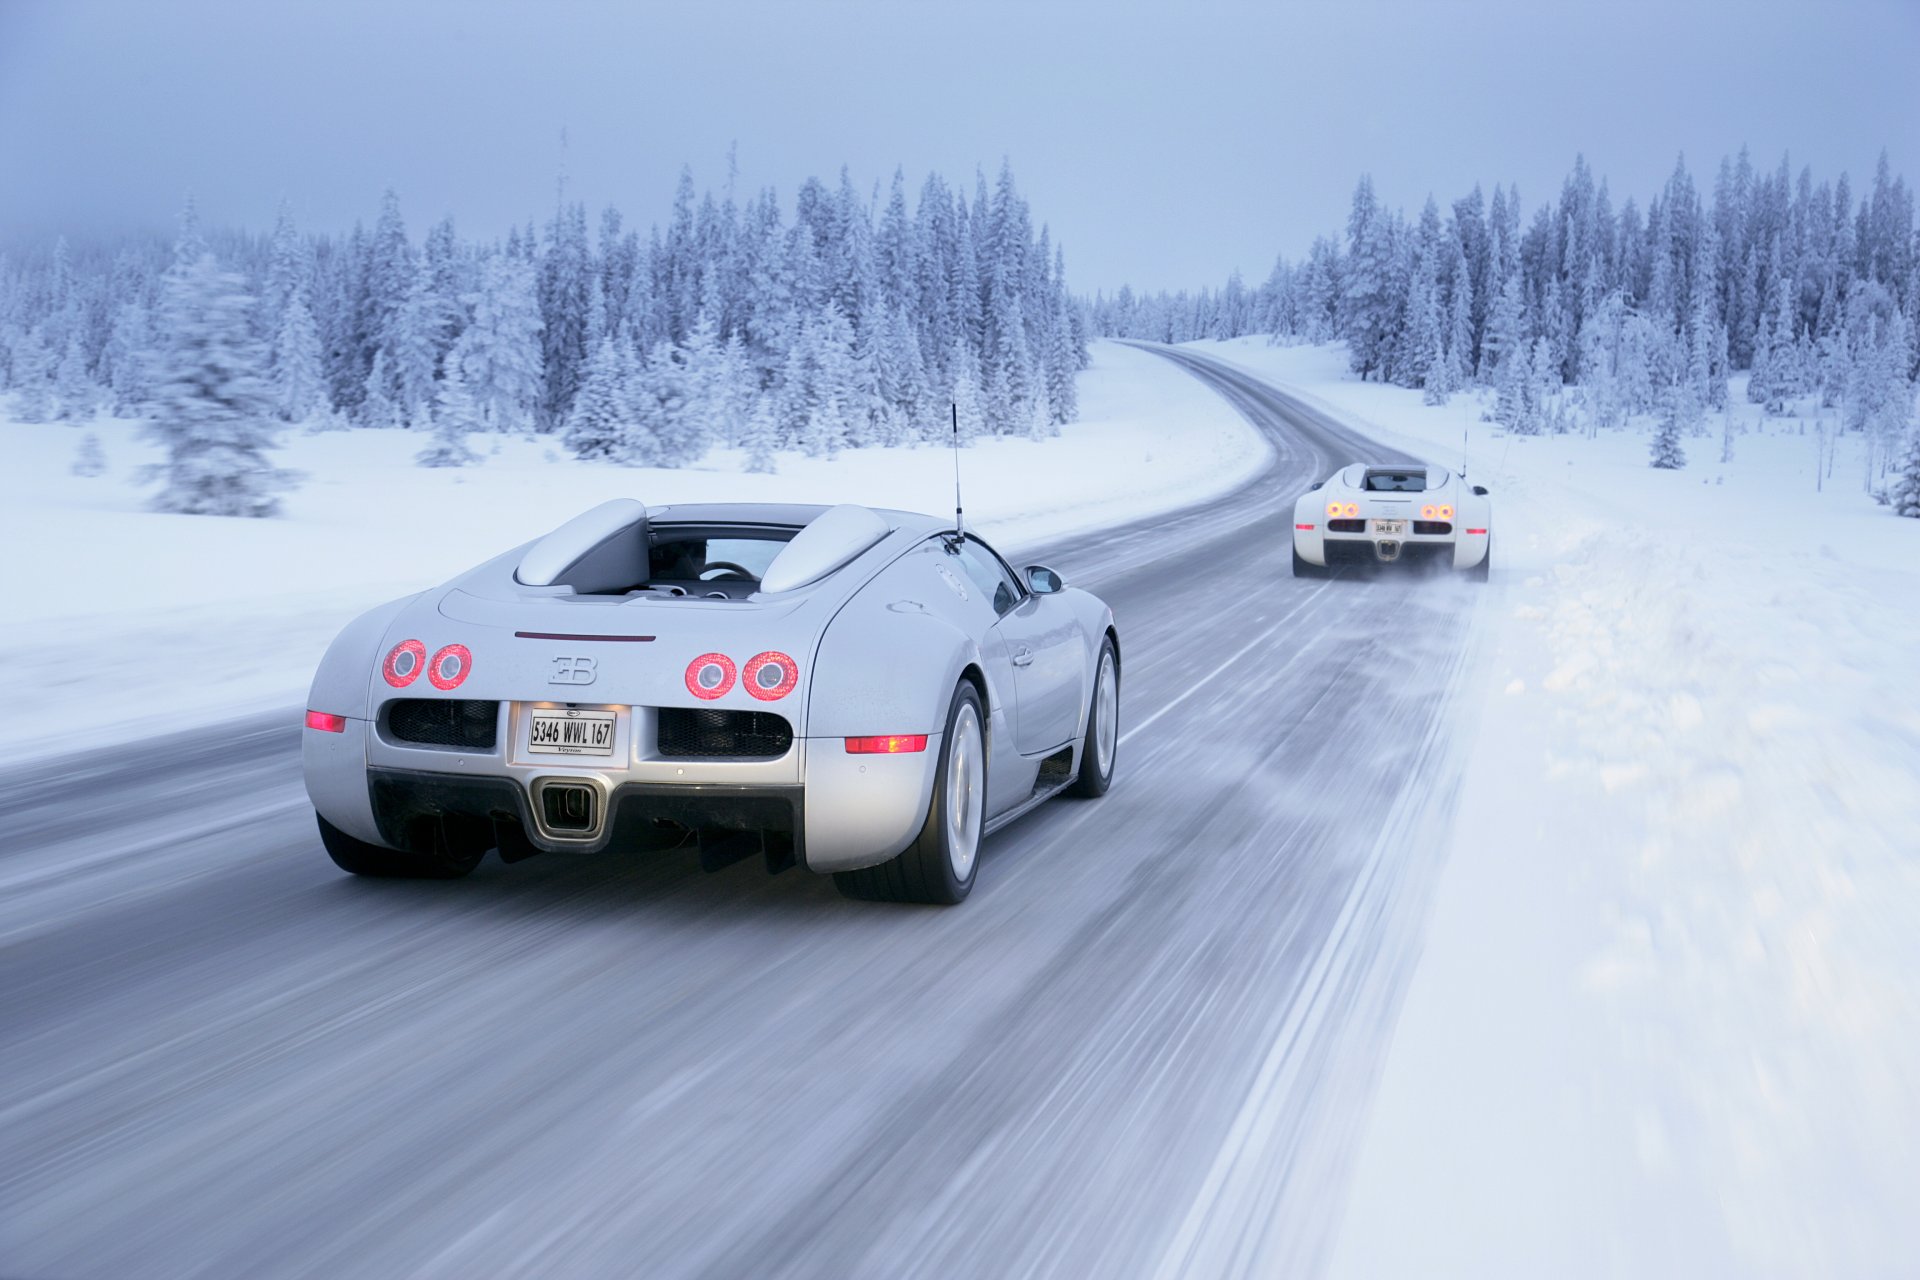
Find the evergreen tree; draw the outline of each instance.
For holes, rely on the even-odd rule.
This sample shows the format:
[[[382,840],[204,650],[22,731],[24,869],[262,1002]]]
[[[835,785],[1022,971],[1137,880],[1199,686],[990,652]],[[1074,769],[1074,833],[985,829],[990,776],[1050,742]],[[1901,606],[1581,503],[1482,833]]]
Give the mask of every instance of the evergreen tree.
[[[563,439],[567,448],[582,459],[621,457],[625,453],[632,416],[631,390],[627,384],[617,338],[603,337],[587,366],[584,378],[568,419]]]
[[[110,378],[113,412],[119,416],[130,416],[138,413],[148,397],[149,391],[143,358],[152,341],[148,308],[138,300],[121,304],[115,311],[105,353],[111,371]]]
[[[1911,518],[1920,518],[1920,432],[1909,433],[1904,453],[1895,472],[1894,481],[1889,491],[1889,504],[1896,515]]]
[[[468,390],[463,372],[457,362],[450,362],[446,376],[437,386],[433,415],[433,430],[429,442],[415,457],[419,465],[430,467],[468,466],[480,461],[479,456],[468,446],[468,437],[485,426],[480,408]]]
[[[387,368],[387,351],[383,349],[377,351],[365,385],[359,411],[359,426],[384,429],[403,425],[400,415],[400,407],[387,393],[393,381]]]
[[[97,407],[97,389],[90,373],[79,327],[71,326],[55,375],[55,392],[58,402],[58,418],[73,421],[92,417]]]
[[[36,330],[19,335],[12,345],[12,375],[15,392],[14,416],[23,423],[39,423],[48,421],[55,413],[54,383],[50,368],[51,357],[44,342]]]
[[[665,341],[656,344],[645,365],[636,374],[633,399],[633,420],[623,461],[636,465],[679,467],[695,461],[706,450],[706,442],[691,398],[685,352]]]
[[[297,289],[287,302],[282,323],[273,346],[274,356],[271,376],[276,406],[281,417],[290,422],[301,422],[325,406],[320,340],[316,326],[303,294]]]
[[[779,433],[774,398],[767,396],[758,396],[753,399],[741,444],[746,454],[746,469],[750,472],[771,474],[777,470],[774,454]]]
[[[489,429],[506,431],[530,429],[541,388],[539,333],[541,325],[531,264],[513,255],[494,255],[483,265],[479,288],[467,298],[473,313],[457,347],[461,371]]]
[[[1689,397],[1684,379],[1675,379],[1669,383],[1662,398],[1660,416],[1650,449],[1650,465],[1657,469],[1677,470],[1685,466],[1686,459],[1680,440]]]
[[[259,375],[263,355],[249,333],[253,298],[245,293],[239,276],[221,271],[209,253],[175,267],[165,280],[160,343],[153,354],[153,419],[143,431],[167,450],[167,461],[144,469],[142,478],[164,485],[152,503],[157,510],[180,513],[260,517],[278,512],[277,493],[291,487],[296,477],[269,464],[266,452],[275,444],[270,393]]]

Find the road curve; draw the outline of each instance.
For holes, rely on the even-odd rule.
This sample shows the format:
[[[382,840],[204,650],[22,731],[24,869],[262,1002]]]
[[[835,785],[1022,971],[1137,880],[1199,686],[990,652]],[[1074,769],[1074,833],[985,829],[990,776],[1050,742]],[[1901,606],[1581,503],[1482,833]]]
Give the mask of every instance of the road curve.
[[[1380,453],[1330,416],[1221,361],[1154,347],[1216,389],[1274,441],[1271,468],[1209,506],[1055,544],[1033,554],[1113,602],[1125,651],[1119,781],[1103,801],[1057,801],[987,843],[974,896],[958,910],[853,903],[804,872],[769,878],[751,862],[705,876],[689,855],[496,862],[454,883],[361,882],[337,873],[318,847],[298,778],[298,730],[276,717],[0,775],[0,1276],[1221,1276],[1313,1273],[1329,1245],[1352,1144],[1414,952],[1452,787],[1449,705],[1476,593],[1454,582],[1293,581],[1288,556],[1292,497],[1343,462]]]

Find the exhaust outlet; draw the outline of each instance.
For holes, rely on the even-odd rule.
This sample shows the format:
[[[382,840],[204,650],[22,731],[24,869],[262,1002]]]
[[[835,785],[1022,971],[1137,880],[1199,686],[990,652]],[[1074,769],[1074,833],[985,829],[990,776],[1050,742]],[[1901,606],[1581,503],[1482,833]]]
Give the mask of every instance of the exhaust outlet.
[[[598,825],[598,797],[594,788],[588,784],[551,781],[544,784],[540,792],[540,812],[543,826],[555,834],[585,835],[594,831]]]
[[[1401,551],[1401,543],[1393,540],[1383,540],[1376,543],[1376,550],[1379,559],[1384,562],[1396,561]]]

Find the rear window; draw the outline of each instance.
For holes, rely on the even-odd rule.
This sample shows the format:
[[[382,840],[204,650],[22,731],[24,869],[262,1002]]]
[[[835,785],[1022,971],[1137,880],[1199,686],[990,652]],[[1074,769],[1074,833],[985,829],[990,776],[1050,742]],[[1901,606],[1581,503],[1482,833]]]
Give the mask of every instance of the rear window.
[[[649,560],[649,580],[680,583],[726,581],[758,581],[796,531],[782,527],[763,530],[680,530],[658,526],[654,527]]]
[[[1362,486],[1364,490],[1378,492],[1421,492],[1427,489],[1427,476],[1424,469],[1401,471],[1369,471],[1366,475]]]

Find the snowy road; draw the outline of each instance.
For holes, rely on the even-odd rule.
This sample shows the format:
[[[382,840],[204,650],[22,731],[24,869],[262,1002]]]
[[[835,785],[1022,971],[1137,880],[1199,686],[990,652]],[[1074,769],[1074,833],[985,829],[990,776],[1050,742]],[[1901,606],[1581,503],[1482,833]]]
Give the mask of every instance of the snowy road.
[[[297,772],[298,731],[282,716],[0,779],[0,1276],[926,1276],[1304,1274],[1324,1261],[1354,1140],[1412,957],[1452,793],[1449,699],[1465,652],[1475,588],[1453,583],[1295,581],[1288,575],[1288,507],[1302,487],[1364,450],[1340,423],[1223,364],[1168,350],[1271,435],[1277,455],[1269,473],[1212,508],[1049,547],[1037,555],[1112,601],[1123,632],[1125,675],[1119,782],[1102,802],[1057,801],[987,843],[978,888],[958,910],[854,904],[804,872],[769,878],[752,862],[704,876],[691,858],[492,861],[459,883],[381,883],[342,877],[319,850]]]

